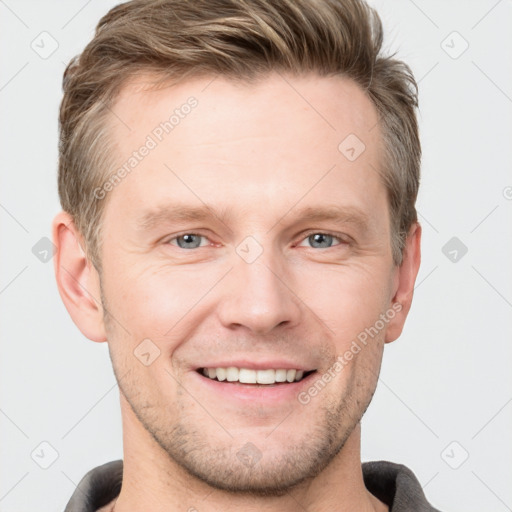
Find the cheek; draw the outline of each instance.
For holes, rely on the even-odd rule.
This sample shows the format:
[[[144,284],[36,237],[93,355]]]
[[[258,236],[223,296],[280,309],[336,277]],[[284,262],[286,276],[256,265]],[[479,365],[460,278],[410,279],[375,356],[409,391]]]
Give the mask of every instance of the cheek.
[[[165,341],[167,350],[174,339],[178,345],[180,339],[187,337],[187,327],[200,323],[205,315],[210,314],[224,297],[222,277],[225,273],[225,267],[215,269],[212,265],[196,265],[168,267],[161,265],[139,271],[135,266],[120,272],[120,268],[103,284],[109,310],[123,328],[120,335],[130,338],[136,344],[146,338]],[[374,323],[387,306],[389,279],[379,262],[371,261],[364,264],[338,265],[328,265],[316,263],[301,266],[293,276],[294,269],[290,269],[290,294],[295,294],[303,301],[305,310],[304,323],[320,322],[329,328],[333,340],[338,344],[348,343],[362,331]]]
[[[119,321],[130,333],[131,337],[148,337],[157,339],[170,336],[187,322],[188,315],[193,315],[195,309],[199,308],[201,299],[218,280],[212,273],[189,272],[183,268],[176,268],[171,271],[167,269],[142,272],[134,275],[127,272],[122,280],[109,282],[108,289],[108,301],[110,309]]]
[[[322,271],[322,280],[318,280],[318,272],[312,272],[309,281],[305,273],[306,280],[317,285],[303,289],[302,299],[334,332],[339,343],[348,343],[361,332],[373,325],[388,306],[388,292],[389,284],[383,273],[378,273],[375,267],[363,268],[346,267]]]

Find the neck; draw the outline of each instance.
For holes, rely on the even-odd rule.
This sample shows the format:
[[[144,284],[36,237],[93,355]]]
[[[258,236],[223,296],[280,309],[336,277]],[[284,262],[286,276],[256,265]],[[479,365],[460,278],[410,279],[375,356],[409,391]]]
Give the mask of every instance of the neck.
[[[363,479],[360,457],[360,440],[361,434],[360,423],[355,428],[340,451],[326,468],[318,475],[290,489],[282,496],[257,496],[232,493],[216,489],[187,472],[166,453],[147,432],[137,419],[127,404],[122,404],[123,416],[123,435],[124,455],[123,480],[121,492],[115,503],[115,512],[133,512],[137,510],[152,510],[152,512],[166,512],[170,510],[186,510],[190,512],[212,512],[216,511],[231,512],[242,510],[264,512],[296,512],[298,505],[305,510],[347,512],[355,510],[362,512],[387,512],[389,509],[366,489]]]

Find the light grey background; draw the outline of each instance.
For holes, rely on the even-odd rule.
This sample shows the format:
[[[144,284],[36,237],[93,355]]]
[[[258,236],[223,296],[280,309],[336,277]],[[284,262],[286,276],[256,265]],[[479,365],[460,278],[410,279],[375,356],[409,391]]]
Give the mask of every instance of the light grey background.
[[[420,85],[421,133],[424,154],[418,211],[423,228],[423,258],[412,309],[402,338],[385,348],[381,377],[375,397],[363,421],[362,460],[389,460],[406,464],[415,472],[430,501],[443,511],[512,511],[512,376],[511,367],[512,257],[512,172],[512,85],[511,32],[512,6],[511,0],[453,1],[374,1],[386,29],[385,44],[410,64]],[[0,511],[6,512],[63,510],[79,479],[92,467],[122,456],[121,426],[117,388],[105,344],[96,344],[84,338],[69,318],[56,289],[52,261],[44,262],[44,237],[50,237],[50,222],[59,208],[56,186],[57,152],[57,111],[61,96],[61,80],[65,64],[89,42],[98,19],[118,2],[93,0],[54,1],[0,0],[0,93],[2,157],[1,161],[0,216],[2,239],[0,274],[1,345],[0,388]],[[454,236],[458,245],[441,250]],[[460,242],[469,249],[463,256]]]

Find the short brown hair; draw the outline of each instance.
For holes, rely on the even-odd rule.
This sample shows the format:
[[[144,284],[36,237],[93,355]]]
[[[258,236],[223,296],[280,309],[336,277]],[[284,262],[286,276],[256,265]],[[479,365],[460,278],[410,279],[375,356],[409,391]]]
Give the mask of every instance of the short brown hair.
[[[345,76],[355,81],[366,93],[377,109],[385,154],[379,171],[387,189],[391,219],[393,262],[401,265],[403,248],[410,228],[417,219],[415,205],[419,183],[421,149],[416,118],[417,86],[409,66],[392,57],[380,55],[384,35],[379,15],[362,0],[133,0],[114,7],[99,22],[93,39],[79,56],[73,58],[65,70],[63,81],[64,95],[60,106],[59,179],[59,195],[63,209],[71,214],[77,228],[84,238],[87,253],[96,268],[100,269],[100,227],[105,201],[95,197],[93,192],[113,170],[116,164],[107,122],[112,113],[110,109],[123,85],[138,73],[153,74],[159,82],[178,80],[188,76],[221,75],[237,80],[248,80],[265,75],[274,70],[299,74],[314,72],[322,76]]]

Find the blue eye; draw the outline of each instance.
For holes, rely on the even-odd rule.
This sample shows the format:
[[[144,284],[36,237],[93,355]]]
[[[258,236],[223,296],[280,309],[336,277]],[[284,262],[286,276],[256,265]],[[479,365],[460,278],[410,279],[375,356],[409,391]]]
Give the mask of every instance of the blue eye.
[[[342,244],[342,240],[338,237],[334,235],[327,233],[320,232],[316,232],[311,234],[304,239],[310,242],[314,248],[329,248],[333,246],[332,244],[333,240],[337,240]],[[321,246],[315,246],[312,244],[319,244]],[[338,243],[333,245],[339,245]]]
[[[206,238],[202,235],[191,233],[187,233],[182,235],[177,236],[171,239],[168,243],[170,243],[176,239],[178,247],[185,249],[192,249],[196,248],[200,246],[200,238]],[[183,240],[182,244],[179,240]],[[199,244],[198,242],[199,239]]]
[[[312,248],[327,249],[347,242],[341,238],[333,234],[325,232],[313,232],[304,238],[302,243],[307,240],[311,245]],[[195,249],[208,244],[201,244],[201,239],[208,240],[206,236],[195,233],[184,233],[184,234],[176,236],[167,241],[168,244],[177,246],[182,249]],[[339,242],[333,244],[336,239]]]

